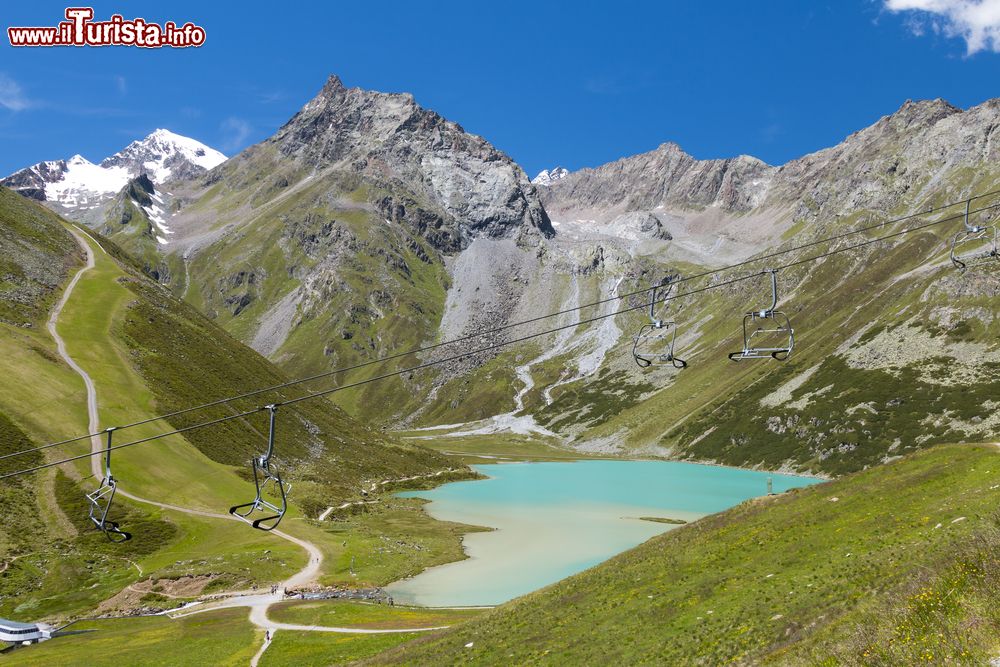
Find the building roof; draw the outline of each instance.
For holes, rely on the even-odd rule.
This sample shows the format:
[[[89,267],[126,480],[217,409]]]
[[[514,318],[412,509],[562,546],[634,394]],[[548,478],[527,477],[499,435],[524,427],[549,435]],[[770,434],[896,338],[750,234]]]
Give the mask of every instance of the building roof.
[[[38,624],[34,623],[23,623],[0,618],[0,630],[4,629],[13,630],[35,629],[38,628]]]

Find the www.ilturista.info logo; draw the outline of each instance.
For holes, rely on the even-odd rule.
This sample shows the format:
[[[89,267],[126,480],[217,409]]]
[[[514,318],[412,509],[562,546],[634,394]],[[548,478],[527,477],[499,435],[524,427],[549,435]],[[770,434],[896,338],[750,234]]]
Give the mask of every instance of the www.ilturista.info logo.
[[[115,13],[108,21],[93,21],[94,11],[89,7],[70,7],[65,10],[66,21],[61,21],[56,27],[10,27],[6,30],[12,47],[96,46],[133,46],[147,48],[172,47],[176,48],[197,47],[205,43],[206,36],[205,29],[189,22],[179,27],[173,20],[160,25],[138,18],[127,20]]]

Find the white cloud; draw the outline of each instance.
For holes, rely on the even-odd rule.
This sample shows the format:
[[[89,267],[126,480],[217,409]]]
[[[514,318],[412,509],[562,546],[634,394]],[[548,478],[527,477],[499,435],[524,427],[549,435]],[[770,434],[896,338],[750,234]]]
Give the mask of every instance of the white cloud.
[[[127,92],[127,81],[125,77],[120,75],[115,76],[115,81],[116,87],[120,95],[125,95]]]
[[[245,120],[235,117],[228,117],[220,126],[226,137],[222,147],[226,151],[234,151],[243,147],[252,130],[252,126]]]
[[[32,106],[32,102],[26,97],[20,85],[15,81],[4,74],[0,73],[0,106],[11,111],[21,111]]]
[[[925,33],[928,25],[933,32],[943,34],[949,37],[961,37],[966,43],[967,54],[971,55],[984,50],[1000,52],[1000,0],[884,0],[884,7],[891,12],[913,12],[918,21],[909,22],[910,29],[919,36]]]

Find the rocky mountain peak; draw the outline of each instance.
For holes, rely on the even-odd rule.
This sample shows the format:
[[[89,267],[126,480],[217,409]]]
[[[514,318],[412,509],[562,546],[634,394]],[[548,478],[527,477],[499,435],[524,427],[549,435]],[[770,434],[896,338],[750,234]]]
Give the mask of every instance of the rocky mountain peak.
[[[657,147],[656,152],[676,154],[688,155],[681,147],[680,145],[672,141],[668,141],[663,143],[662,143]]]
[[[324,91],[329,90],[335,90],[339,89],[342,90],[346,89],[342,81],[339,76],[335,74],[331,74],[328,78],[326,83],[324,87]]]
[[[461,126],[417,104],[411,94],[385,93],[345,87],[339,77],[331,76],[321,90],[266,143],[275,146],[281,155],[318,170],[333,167],[349,170],[393,189],[404,185],[412,199],[432,208],[442,210],[460,226],[460,235],[466,239],[482,233],[493,237],[516,236],[526,228],[547,237],[555,233],[534,189],[523,170],[506,155],[481,137],[467,133]],[[386,212],[394,208],[386,202]]]
[[[932,124],[940,119],[956,113],[962,113],[962,109],[953,105],[941,98],[930,100],[906,100],[897,111],[890,115],[890,119],[902,120],[908,123],[919,122],[926,124]]]
[[[945,183],[948,179],[947,174],[961,165],[994,160],[997,156],[995,133],[1000,124],[1000,113],[986,104],[964,111],[942,99],[905,101],[894,113],[883,116],[873,124],[852,134],[839,144],[793,160],[782,167],[774,191],[779,198],[798,202],[795,217],[813,219],[833,214],[844,214],[856,209],[890,210],[897,207],[907,198],[920,193],[920,183]],[[808,207],[800,202],[807,200],[811,203]]]

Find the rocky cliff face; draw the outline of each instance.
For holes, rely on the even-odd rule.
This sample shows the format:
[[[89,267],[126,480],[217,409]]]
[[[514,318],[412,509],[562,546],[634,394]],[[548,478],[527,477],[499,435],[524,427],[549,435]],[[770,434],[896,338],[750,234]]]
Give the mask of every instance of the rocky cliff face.
[[[40,162],[32,167],[20,170],[0,181],[0,185],[8,188],[24,196],[37,201],[46,201],[45,187],[47,183],[52,183],[61,180],[69,168],[66,160]]]
[[[722,263],[741,259],[781,242],[797,223],[805,234],[821,234],[836,227],[839,219],[883,218],[921,206],[938,204],[987,190],[1000,171],[997,129],[1000,125],[1000,100],[992,100],[964,111],[942,100],[905,102],[899,109],[833,146],[774,167],[746,155],[724,160],[696,160],[673,144],[663,144],[654,151],[626,158],[592,169],[583,169],[538,186],[546,210],[568,232],[613,230],[623,212],[658,216],[666,232],[677,240],[667,252],[672,258],[701,263]]]
[[[556,217],[581,210],[602,211],[646,211],[661,208],[692,212],[711,206],[725,213],[744,213],[792,207],[797,218],[813,218],[825,214],[841,214],[860,209],[891,210],[947,181],[950,174],[959,169],[996,163],[999,155],[1000,100],[992,100],[964,111],[942,100],[907,101],[900,109],[837,144],[774,168],[748,155],[724,160],[696,160],[670,142],[651,152],[626,158],[592,169],[583,169],[558,180],[538,183],[545,207]]]
[[[992,100],[964,111],[939,99],[906,103],[894,113],[883,117],[872,125],[851,135],[838,145],[808,155],[783,165],[776,174],[769,203],[796,202],[797,216],[812,219],[825,215],[845,214],[858,209],[890,211],[945,187],[953,190],[952,195],[960,198],[980,178],[992,176],[1000,153],[997,130],[1000,125],[1000,100]],[[958,176],[961,170],[969,170],[965,177]]]
[[[757,159],[747,156],[715,160],[697,160],[673,143],[665,143],[653,151],[613,162],[593,169],[584,169],[570,173],[544,186],[541,190],[544,204],[554,215],[570,210],[581,208],[630,211],[649,210],[658,207],[697,208],[716,206],[726,211],[747,211],[759,205],[766,195],[776,169]]]
[[[419,227],[428,225],[419,219],[440,212],[430,224],[444,230],[434,235],[435,242],[447,251],[461,249],[477,236],[500,238],[536,236],[550,237],[554,231],[531,183],[521,168],[483,138],[465,132],[461,126],[417,105],[410,94],[387,94],[345,87],[337,76],[331,76],[319,94],[265,143],[278,149],[281,156],[317,169],[337,165],[391,190],[405,189],[406,197],[397,197],[391,192],[376,203],[380,211],[391,219],[408,219]]]

